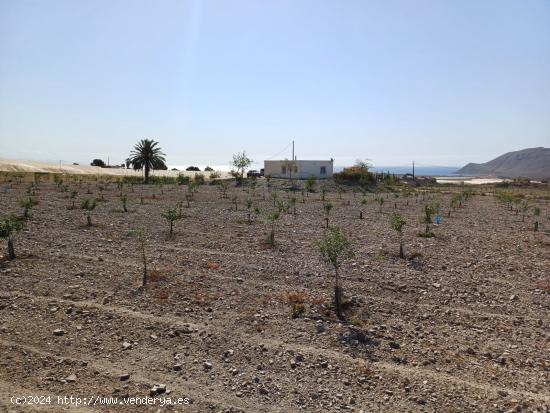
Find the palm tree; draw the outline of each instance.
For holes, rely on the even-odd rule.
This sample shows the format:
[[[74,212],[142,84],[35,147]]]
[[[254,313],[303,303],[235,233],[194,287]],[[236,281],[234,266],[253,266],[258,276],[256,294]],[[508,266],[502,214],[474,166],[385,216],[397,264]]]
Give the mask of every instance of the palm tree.
[[[165,165],[165,155],[158,146],[158,142],[151,139],[143,139],[136,144],[128,159],[134,170],[144,170],[144,183],[148,184],[149,174],[152,169],[165,169],[161,167]]]

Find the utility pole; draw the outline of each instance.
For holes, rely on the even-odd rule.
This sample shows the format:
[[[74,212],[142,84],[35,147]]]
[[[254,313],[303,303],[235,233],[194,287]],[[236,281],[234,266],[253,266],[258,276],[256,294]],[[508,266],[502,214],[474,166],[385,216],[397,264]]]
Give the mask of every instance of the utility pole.
[[[294,147],[294,139],[292,142],[292,158],[293,162],[295,160]]]
[[[413,180],[415,180],[415,164],[413,159],[413,166],[412,164],[413,168],[412,170]]]

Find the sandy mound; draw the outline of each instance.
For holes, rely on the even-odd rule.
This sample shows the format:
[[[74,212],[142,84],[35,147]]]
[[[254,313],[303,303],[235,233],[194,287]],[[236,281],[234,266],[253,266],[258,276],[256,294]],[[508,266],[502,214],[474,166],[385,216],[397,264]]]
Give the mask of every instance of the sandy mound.
[[[142,176],[142,172],[129,169],[106,168],[84,165],[73,165],[49,163],[45,162],[12,160],[0,159],[0,171],[9,172],[35,172],[52,173],[71,174],[100,175],[123,176]],[[150,173],[155,176],[177,176],[181,174],[193,176],[196,172],[188,171],[157,170]],[[221,178],[227,178],[231,176],[228,172],[220,171],[216,171],[221,174]],[[210,173],[211,172],[203,172],[208,179]]]

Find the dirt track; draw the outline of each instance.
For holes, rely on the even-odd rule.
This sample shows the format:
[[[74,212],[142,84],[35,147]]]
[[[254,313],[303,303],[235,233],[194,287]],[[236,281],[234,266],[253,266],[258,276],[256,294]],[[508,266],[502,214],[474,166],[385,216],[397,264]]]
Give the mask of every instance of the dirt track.
[[[381,212],[371,193],[364,207],[361,195],[327,193],[334,206],[329,222],[342,228],[352,241],[356,256],[342,268],[344,291],[350,302],[346,323],[338,322],[331,310],[331,269],[321,262],[313,241],[323,236],[324,213],[318,193],[297,197],[296,214],[284,214],[276,225],[276,247],[262,245],[269,227],[262,214],[272,208],[271,196],[231,189],[239,198],[238,210],[213,186],[202,186],[175,226],[174,239],[167,239],[168,226],[160,212],[184,198],[186,187],[126,189],[129,213],[120,212],[119,190],[112,184],[92,214],[93,228],[86,227],[84,210],[67,210],[70,200],[53,185],[41,184],[28,227],[14,238],[18,259],[0,263],[0,412],[61,411],[60,405],[15,407],[8,399],[13,395],[148,396],[154,384],[165,384],[169,394],[161,397],[188,397],[192,404],[180,406],[72,406],[65,409],[86,412],[180,411],[185,412],[239,412],[426,411],[451,412],[550,411],[550,223],[546,201],[532,200],[542,208],[540,233],[532,232],[532,218],[514,214],[490,196],[476,196],[448,217],[445,211],[435,238],[419,238],[421,209],[425,202],[437,201],[446,208],[450,196],[432,193],[433,199],[387,197]],[[387,222],[396,205],[407,221],[404,237],[407,260],[398,259],[398,238]],[[141,266],[138,243],[131,230],[145,229],[151,282],[140,290]],[[12,192],[0,194],[2,214],[21,213],[16,201],[25,196],[26,185],[14,185]],[[292,319],[288,293],[303,292],[305,315]],[[262,212],[248,223],[244,201],[248,196]],[[82,186],[76,201],[89,197]]]

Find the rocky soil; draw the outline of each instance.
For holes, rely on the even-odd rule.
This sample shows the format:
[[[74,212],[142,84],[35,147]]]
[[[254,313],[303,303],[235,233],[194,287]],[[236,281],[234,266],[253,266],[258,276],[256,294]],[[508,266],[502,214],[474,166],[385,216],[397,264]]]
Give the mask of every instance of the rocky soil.
[[[424,193],[408,198],[386,195],[381,213],[372,193],[363,206],[361,194],[329,192],[331,225],[341,227],[352,241],[355,257],[343,265],[341,273],[347,304],[345,321],[339,321],[332,310],[332,268],[322,262],[314,242],[323,236],[325,216],[318,191],[304,198],[297,192],[296,215],[291,209],[275,223],[275,247],[264,245],[270,226],[264,215],[274,207],[269,191],[259,187],[254,193],[231,187],[225,200],[216,186],[201,186],[187,209],[185,200],[171,240],[162,211],[184,199],[187,187],[125,187],[129,212],[121,212],[120,191],[115,184],[108,185],[97,208],[90,214],[94,225],[87,228],[85,210],[66,208],[72,201],[53,184],[40,184],[27,228],[14,236],[17,259],[0,261],[0,411],[16,412],[51,411],[130,412],[550,412],[550,222],[547,201],[532,196],[542,209],[539,233],[533,233],[533,217],[516,214],[489,194],[476,196],[448,216],[449,193]],[[176,406],[46,406],[16,406],[9,401],[15,395],[130,397],[154,396],[189,399],[189,404]],[[420,238],[422,206],[427,202],[441,203],[443,223],[433,229],[435,238]],[[13,184],[11,191],[0,194],[1,216],[22,212],[17,200],[26,197],[27,184]],[[399,259],[399,237],[389,226],[389,216],[396,210],[408,221],[403,236],[406,258]],[[149,283],[142,289],[142,262],[137,230],[145,233]],[[90,196],[81,185],[75,204],[87,197],[101,197],[95,182]],[[305,311],[293,318],[292,306],[302,304]],[[245,199],[254,200],[249,224]],[[237,211],[230,198],[238,196]],[[279,198],[286,201],[287,195],[279,190]]]

